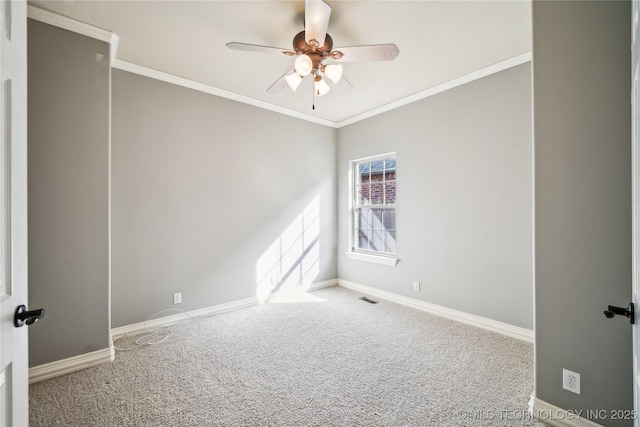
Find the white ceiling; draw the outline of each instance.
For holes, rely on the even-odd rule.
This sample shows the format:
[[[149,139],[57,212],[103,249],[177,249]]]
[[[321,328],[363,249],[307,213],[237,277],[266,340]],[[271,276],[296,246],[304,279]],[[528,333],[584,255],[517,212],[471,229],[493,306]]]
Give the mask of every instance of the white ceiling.
[[[120,38],[115,59],[191,80],[218,90],[238,95],[240,99],[263,106],[337,124],[351,120],[437,87],[455,79],[522,55],[531,51],[531,4],[529,0],[493,1],[361,1],[327,0],[333,9],[328,29],[335,47],[372,44],[395,43],[401,52],[393,62],[344,63],[344,75],[355,88],[345,96],[331,93],[315,99],[316,109],[312,110],[311,78],[307,78],[294,94],[288,87],[276,94],[269,94],[265,90],[293,66],[293,57],[230,50],[224,45],[232,41],[290,49],[293,36],[303,29],[304,1],[187,1],[183,0],[163,1],[33,0],[29,4],[115,33]]]

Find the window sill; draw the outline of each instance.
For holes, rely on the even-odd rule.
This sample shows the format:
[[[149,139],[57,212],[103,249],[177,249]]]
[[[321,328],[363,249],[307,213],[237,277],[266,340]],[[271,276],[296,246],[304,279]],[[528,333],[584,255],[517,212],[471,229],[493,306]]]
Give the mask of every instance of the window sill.
[[[346,254],[348,258],[356,260],[374,263],[388,266],[395,267],[399,261],[396,257],[382,256],[357,252],[347,252]]]

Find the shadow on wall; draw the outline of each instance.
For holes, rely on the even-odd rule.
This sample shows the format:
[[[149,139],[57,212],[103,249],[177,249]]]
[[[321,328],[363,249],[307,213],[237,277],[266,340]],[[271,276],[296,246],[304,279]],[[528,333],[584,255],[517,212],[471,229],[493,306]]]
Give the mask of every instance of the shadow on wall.
[[[320,300],[308,294],[303,297],[302,291],[313,283],[319,274],[319,266],[320,246],[319,242],[320,224],[320,200],[318,195],[300,213],[258,259],[256,263],[256,294],[260,302],[316,301]]]

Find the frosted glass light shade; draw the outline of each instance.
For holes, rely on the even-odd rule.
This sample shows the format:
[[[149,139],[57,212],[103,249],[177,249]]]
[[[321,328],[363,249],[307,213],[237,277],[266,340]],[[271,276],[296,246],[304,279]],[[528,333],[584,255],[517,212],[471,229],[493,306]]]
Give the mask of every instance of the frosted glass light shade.
[[[334,83],[338,83],[340,80],[342,76],[343,72],[343,66],[340,64],[329,64],[324,67],[324,72],[327,77]]]
[[[317,81],[314,81],[314,90],[316,95],[318,96],[322,96],[326,94],[330,91],[330,86],[322,79],[321,79]]]
[[[295,73],[293,73],[285,77],[285,79],[290,88],[295,92],[298,87],[301,83],[302,82],[302,78],[299,74]]]
[[[310,73],[313,68],[313,64],[311,58],[303,53],[302,55],[298,55],[295,61],[294,68],[297,73],[302,77],[306,76]]]

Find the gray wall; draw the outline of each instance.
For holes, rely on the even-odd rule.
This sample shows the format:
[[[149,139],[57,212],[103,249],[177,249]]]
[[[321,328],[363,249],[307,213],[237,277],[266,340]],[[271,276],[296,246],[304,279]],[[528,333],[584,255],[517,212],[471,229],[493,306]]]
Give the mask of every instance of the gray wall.
[[[536,394],[538,398],[566,409],[632,409],[632,370],[631,327],[625,318],[606,319],[601,312],[610,304],[626,307],[631,297],[631,123],[630,48],[631,2],[558,2],[534,1],[533,6],[533,60],[535,135],[535,216]],[[581,373],[581,394],[577,395],[562,389],[562,368]],[[604,425],[632,425],[632,421],[597,420]]]
[[[258,275],[264,276],[264,265],[270,265],[282,255],[282,272],[290,282],[300,278],[300,267],[307,281],[321,281],[336,278],[336,130],[125,72],[113,70],[112,243],[113,247],[112,286],[113,327],[141,322],[158,311],[171,308],[196,309],[256,296]],[[319,215],[320,235],[307,230],[303,249],[298,221],[303,213],[307,224]],[[183,304],[172,305],[173,292],[182,292]],[[315,199],[320,209],[313,208]]]
[[[110,87],[109,46],[105,43],[30,20],[28,24],[28,95],[29,263],[29,306],[46,308],[45,319],[30,327],[30,366],[37,365],[109,347],[108,191],[109,109]],[[104,53],[104,58],[96,62],[96,52]]]
[[[529,329],[533,327],[532,190],[531,83],[530,67],[527,63],[343,128],[339,129],[339,210],[338,277],[410,297]],[[397,255],[400,260],[396,268],[348,259],[345,254],[349,240],[348,161],[354,159],[391,152],[397,152],[397,224]],[[414,280],[421,281],[421,292],[414,292],[412,284]]]

